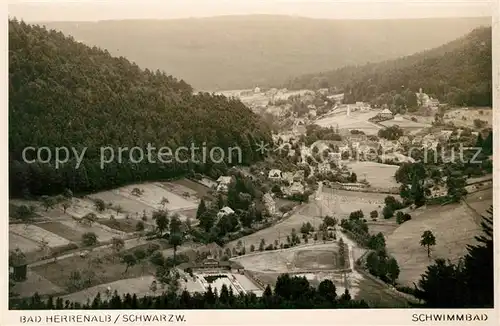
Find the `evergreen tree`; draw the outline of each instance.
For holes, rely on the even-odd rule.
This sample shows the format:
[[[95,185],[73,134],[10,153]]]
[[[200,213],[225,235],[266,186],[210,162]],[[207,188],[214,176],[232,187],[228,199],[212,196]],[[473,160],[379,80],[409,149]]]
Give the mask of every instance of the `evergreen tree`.
[[[198,207],[196,215],[197,219],[201,219],[199,218],[207,211],[204,199],[201,199],[200,203]]]

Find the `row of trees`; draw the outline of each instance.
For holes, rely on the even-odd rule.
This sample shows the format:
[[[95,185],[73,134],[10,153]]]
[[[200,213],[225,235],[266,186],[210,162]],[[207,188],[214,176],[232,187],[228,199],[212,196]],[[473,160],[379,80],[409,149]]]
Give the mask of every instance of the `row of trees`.
[[[57,309],[184,309],[322,309],[369,308],[365,301],[353,300],[348,290],[339,296],[333,282],[329,280],[322,281],[317,288],[310,285],[305,277],[290,277],[287,273],[278,277],[274,290],[267,286],[262,297],[258,298],[253,293],[237,294],[223,285],[219,293],[210,287],[205,293],[199,293],[191,294],[185,290],[178,294],[172,291],[165,292],[158,296],[145,296],[139,299],[136,294],[127,294],[120,297],[117,292],[105,299],[100,293],[90,302],[83,304],[59,298],[55,299],[51,297],[47,300],[42,300],[37,293],[30,299],[22,301],[15,305],[11,305],[10,309],[32,309],[36,310]]]

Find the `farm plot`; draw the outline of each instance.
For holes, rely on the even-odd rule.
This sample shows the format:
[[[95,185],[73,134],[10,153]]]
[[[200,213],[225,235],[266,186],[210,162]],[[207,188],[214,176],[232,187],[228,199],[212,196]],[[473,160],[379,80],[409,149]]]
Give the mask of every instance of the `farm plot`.
[[[383,164],[375,162],[363,162],[350,162],[345,165],[355,173],[360,180],[366,177],[366,179],[372,187],[384,189],[390,189],[399,187],[394,176],[399,167],[394,165]]]
[[[68,214],[77,218],[80,218],[90,213],[94,214],[99,218],[105,218],[109,219],[111,215],[117,216],[117,218],[124,217],[124,214],[119,214],[114,211],[108,209],[103,212],[97,212],[95,205],[91,200],[85,199],[73,198],[72,204],[67,210]]]
[[[242,241],[247,248],[253,245],[258,249],[261,239],[264,239],[266,244],[274,243],[275,239],[282,243],[286,243],[287,236],[291,234],[293,228],[298,234],[303,223],[310,222],[313,226],[317,226],[321,221],[318,217],[305,215],[299,213],[295,213],[290,217],[270,227],[228,243],[225,247],[235,247],[238,241]]]
[[[12,290],[16,293],[21,297],[31,297],[36,291],[40,295],[50,295],[60,293],[64,290],[28,268],[27,273],[27,277],[25,281],[21,282],[16,282]]]
[[[68,226],[59,222],[44,222],[46,223],[41,223],[37,224],[37,226],[55,234],[61,237],[63,237],[73,242],[80,242],[82,238],[83,233]]]
[[[85,225],[76,221],[61,221],[62,224],[81,233],[91,232],[95,233],[97,237],[99,242],[106,242],[110,240],[115,237],[122,235],[122,233],[118,231],[112,233],[110,228],[106,229],[102,226],[95,222],[92,226]]]
[[[381,211],[384,205],[384,200],[387,195],[378,193],[368,193],[340,190],[323,187],[323,191],[319,203],[321,206],[321,215],[331,215],[336,216],[339,218],[345,218],[352,212],[358,210],[362,210],[367,220],[371,211],[376,210],[381,216]]]
[[[410,286],[420,279],[420,275],[424,273],[428,265],[438,258],[442,258],[455,261],[466,253],[466,245],[475,243],[474,237],[481,233],[480,227],[476,223],[468,208],[462,204],[452,204],[454,205],[435,206],[414,210],[412,214],[412,220],[408,221],[401,225],[386,239],[388,252],[395,257],[399,264],[401,271],[399,278],[399,283]],[[427,230],[432,231],[436,238],[436,245],[431,248],[431,257],[428,258],[426,248],[420,246],[420,241],[422,233]]]
[[[24,253],[36,251],[39,249],[39,244],[35,241],[25,238],[16,234],[12,232],[9,232],[9,250],[15,250],[16,248],[20,249]]]
[[[339,129],[359,130],[364,132],[369,135],[376,135],[382,127],[379,126],[367,120],[369,119],[377,114],[377,112],[352,112],[350,116],[341,113],[339,114],[323,118],[314,122],[321,127],[337,127],[337,125]]]
[[[264,252],[246,255],[231,259],[236,261],[248,270],[262,272],[284,273],[315,269],[333,270],[338,268],[337,253],[338,248],[336,244],[329,244],[309,245],[287,249]]]
[[[43,229],[34,225],[18,224],[12,224],[8,226],[10,232],[20,236],[34,241],[40,243],[46,241],[48,246],[52,248],[62,246],[69,245],[70,241],[53,233]]]
[[[70,215],[66,213],[60,208],[56,206],[55,208],[47,210],[43,209],[42,209],[37,213],[44,217],[50,220],[51,221],[68,220],[72,219],[71,215]]]
[[[165,206],[169,211],[174,211],[197,208],[197,202],[187,200],[182,197],[170,192],[155,184],[146,184],[131,185],[119,189],[120,194],[128,198],[133,199],[155,208],[159,209],[163,207],[161,203],[162,199],[165,198],[169,201]],[[131,194],[134,188],[142,189],[143,193],[138,196]]]
[[[386,238],[391,235],[394,231],[399,226],[396,222],[395,219],[393,219],[389,221],[385,221],[375,222],[371,221],[367,218],[368,221],[367,224],[368,225],[370,234],[378,234],[379,232],[383,234],[385,238]],[[379,219],[383,219],[383,217],[379,217]]]
[[[107,227],[127,233],[132,233],[137,231],[137,224],[140,222],[135,220],[129,219],[117,219],[113,220],[109,219],[99,219],[98,223]]]
[[[193,181],[186,179],[181,179],[183,180],[178,180],[170,182],[160,182],[155,184],[159,186],[166,190],[189,200],[196,201],[199,199],[199,192],[192,188],[194,186],[189,187],[190,183],[194,183]],[[202,184],[198,186],[203,187]]]
[[[150,289],[151,284],[155,279],[155,277],[151,275],[146,275],[140,277],[124,279],[91,287],[84,290],[66,295],[62,297],[65,300],[69,300],[73,302],[78,302],[85,303],[88,299],[93,300],[98,293],[100,293],[102,299],[107,299],[106,294],[109,287],[112,295],[117,290],[118,295],[122,296],[128,293],[135,293],[139,298],[146,295],[151,296],[155,294]],[[158,282],[158,293],[160,290],[160,285]]]
[[[413,121],[405,119],[401,119],[403,120],[388,120],[380,122],[380,124],[386,127],[389,127],[397,125],[401,128],[404,129],[419,129],[431,127],[432,125]]]
[[[120,206],[126,214],[128,213],[130,218],[140,218],[145,211],[148,216],[150,216],[155,208],[151,206],[138,201],[134,198],[130,198],[120,195],[120,191],[117,189],[113,189],[115,190],[101,192],[88,196],[91,198],[100,199],[107,203],[111,203],[115,206]]]
[[[171,184],[179,185],[194,191],[194,192],[198,198],[201,198],[205,196],[211,196],[208,192],[212,189],[208,187],[192,180],[184,178],[185,179],[176,180],[171,182]]]
[[[58,286],[64,289],[68,289],[68,286],[72,279],[71,276],[73,272],[79,272],[83,279],[89,280],[88,287],[112,282],[126,278],[133,278],[153,275],[155,272],[155,267],[146,259],[136,265],[132,266],[125,273],[126,265],[120,262],[119,258],[111,254],[106,255],[101,252],[93,252],[84,258],[77,255],[46,264],[36,266],[32,268],[36,273]]]
[[[486,122],[486,127],[491,127],[493,119],[492,118],[493,111],[489,108],[479,108],[475,109],[469,108],[462,108],[458,109],[452,110],[446,112],[443,117],[445,122],[453,122],[455,126],[468,127],[475,129],[474,122],[475,118]]]
[[[465,200],[469,207],[470,207],[474,210],[479,214],[483,215],[490,206],[493,205],[493,189],[491,188],[480,191],[476,192],[467,196]]]

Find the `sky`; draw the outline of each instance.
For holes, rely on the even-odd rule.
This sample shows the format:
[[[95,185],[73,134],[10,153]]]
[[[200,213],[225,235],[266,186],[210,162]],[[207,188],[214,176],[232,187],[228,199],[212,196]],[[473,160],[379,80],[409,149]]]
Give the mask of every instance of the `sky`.
[[[59,0],[19,1],[10,0],[8,6],[9,16],[21,19],[27,22],[48,21],[90,21],[120,19],[171,19],[228,15],[259,14],[288,15],[327,19],[382,19],[405,18],[456,17],[466,17],[491,16],[494,0],[457,0],[453,1],[405,0],[364,1],[356,0],[93,0],[63,1]]]

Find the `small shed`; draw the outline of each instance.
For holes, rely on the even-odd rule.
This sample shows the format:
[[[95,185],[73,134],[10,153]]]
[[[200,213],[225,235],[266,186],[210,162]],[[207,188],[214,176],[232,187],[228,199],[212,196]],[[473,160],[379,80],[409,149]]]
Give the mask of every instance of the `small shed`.
[[[27,279],[27,264],[28,266],[25,256],[21,253],[19,254],[15,252],[9,255],[9,273],[15,281],[19,282],[24,281]]]

